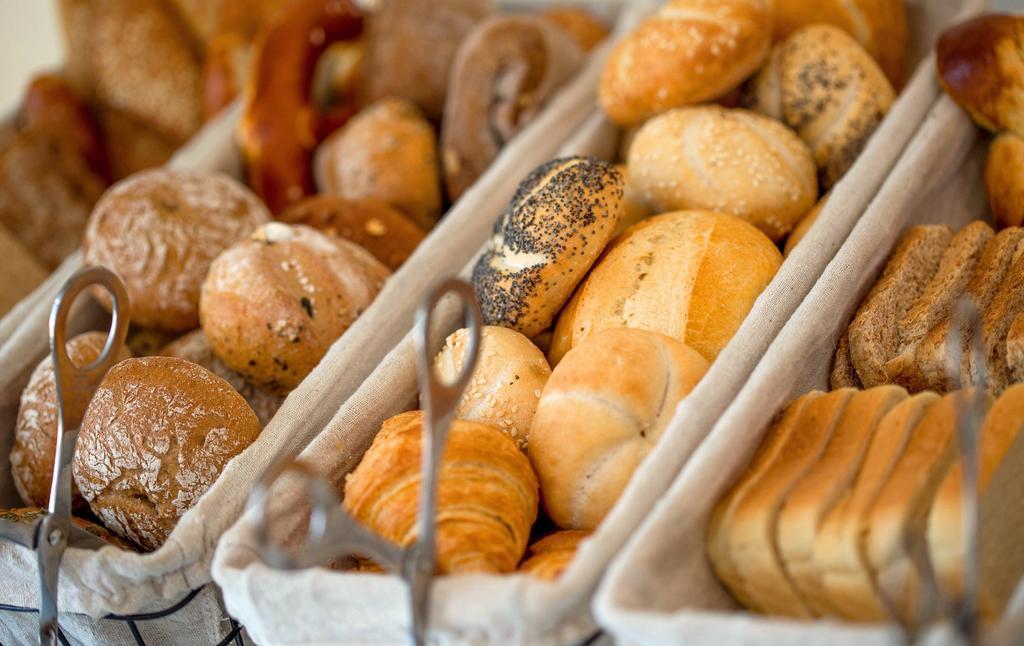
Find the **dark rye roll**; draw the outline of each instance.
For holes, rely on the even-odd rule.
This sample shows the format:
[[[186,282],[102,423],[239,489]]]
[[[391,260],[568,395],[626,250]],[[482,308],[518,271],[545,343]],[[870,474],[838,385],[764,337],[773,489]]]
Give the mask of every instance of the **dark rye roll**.
[[[584,52],[574,39],[549,21],[538,16],[493,16],[479,23],[460,46],[452,65],[451,81],[448,89],[441,132],[442,160],[449,198],[454,201],[484,172],[506,143],[537,115],[541,107],[581,64]]]
[[[551,326],[559,311],[608,243],[623,212],[624,178],[612,164],[589,157],[573,157],[553,160],[533,170],[520,185],[507,210],[498,220],[488,246],[474,267],[472,279],[487,324],[509,327],[531,338]]]

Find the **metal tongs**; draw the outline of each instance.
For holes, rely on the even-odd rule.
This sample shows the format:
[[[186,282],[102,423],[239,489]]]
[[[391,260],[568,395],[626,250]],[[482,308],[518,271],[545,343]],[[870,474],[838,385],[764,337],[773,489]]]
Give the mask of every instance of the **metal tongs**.
[[[50,645],[58,642],[58,578],[61,561],[69,542],[92,544],[95,540],[92,535],[71,523],[72,460],[83,416],[93,394],[108,371],[114,364],[126,337],[129,319],[127,290],[115,273],[101,267],[87,267],[76,272],[63,286],[53,304],[49,321],[49,335],[59,409],[55,462],[47,513],[33,523],[24,523],[0,519],[0,538],[24,546],[36,552],[40,586],[40,643]],[[92,285],[100,285],[110,293],[113,299],[112,320],[105,344],[98,358],[87,366],[77,367],[67,355],[67,319],[71,306],[79,294]]]
[[[300,462],[289,460],[276,464],[263,475],[252,492],[249,505],[256,510],[256,540],[262,557],[272,568],[291,569],[311,567],[341,556],[359,555],[369,557],[408,584],[412,616],[411,637],[415,644],[425,644],[430,602],[430,591],[435,568],[435,513],[440,462],[449,429],[459,403],[475,367],[481,338],[482,315],[471,285],[461,280],[453,278],[441,282],[430,291],[417,311],[414,337],[417,348],[417,363],[424,419],[417,541],[404,549],[382,539],[365,528],[344,510],[337,495],[328,482]],[[298,554],[286,550],[271,540],[266,508],[269,488],[286,473],[292,473],[304,479],[310,495],[311,513],[306,540]],[[434,368],[430,340],[431,321],[436,304],[449,293],[461,300],[470,340],[462,370],[452,383],[439,378]]]

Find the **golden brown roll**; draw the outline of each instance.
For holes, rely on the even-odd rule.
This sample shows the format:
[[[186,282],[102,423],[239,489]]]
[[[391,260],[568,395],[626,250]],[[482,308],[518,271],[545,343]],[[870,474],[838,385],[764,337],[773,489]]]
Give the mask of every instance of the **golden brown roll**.
[[[243,377],[223,363],[214,353],[202,329],[197,329],[178,338],[159,350],[160,355],[180,358],[202,366],[224,380],[243,397],[256,414],[261,427],[266,427],[284,401],[284,397],[266,392],[247,382]]]
[[[961,23],[943,32],[936,45],[936,56],[939,80],[948,95],[969,113],[977,124],[993,132],[1008,129],[1024,137],[1024,33],[1024,17],[1015,15],[985,14]]]
[[[612,165],[594,158],[574,157],[553,160],[536,168],[521,183],[508,208],[495,225],[495,232],[473,269],[472,280],[486,323],[511,328],[531,338],[549,327],[560,309],[607,244],[622,214],[623,180]]]
[[[608,36],[609,31],[607,25],[588,11],[580,7],[565,6],[567,7],[554,7],[543,11],[539,15],[554,24],[577,42],[583,50],[589,51]]]
[[[826,194],[803,216],[787,237],[785,242],[783,254],[786,258],[809,231],[819,216],[827,200],[828,194]]]
[[[323,142],[317,150],[314,164],[317,183],[321,192],[351,199],[369,198],[382,201],[404,213],[423,229],[430,229],[441,215],[440,175],[434,131],[414,104],[401,99],[384,99],[365,108],[343,127]]]
[[[262,227],[221,254],[213,263],[203,285],[199,305],[202,327],[215,354],[228,366],[254,385],[276,394],[285,394],[299,384],[319,362],[329,348],[372,302],[390,272],[370,254],[354,243],[318,232],[310,227],[273,222]]]
[[[502,573],[514,571],[525,550],[538,507],[537,480],[526,457],[509,437],[493,426],[455,419],[450,429],[438,476],[436,523],[436,573],[441,574],[482,573]],[[409,546],[416,538],[421,466],[422,411],[411,411],[387,419],[357,468],[346,477],[344,507],[360,523],[386,540],[401,546]]]
[[[760,294],[770,282],[781,264],[781,254],[765,235],[737,217],[706,211],[681,211],[651,217],[636,225],[615,241],[578,289],[574,299],[559,318],[549,358],[553,366],[569,350],[597,331],[611,327],[631,327],[656,331],[681,341],[712,361],[735,333]]]
[[[552,373],[538,405],[530,433],[528,454],[540,481],[542,502],[550,518],[561,528],[594,530],[618,499],[638,466],[652,449],[674,416],[676,406],[696,385],[708,368],[708,361],[695,350],[674,339],[647,330],[616,328],[602,330],[568,352]]]
[[[768,0],[670,0],[618,44],[606,61],[600,81],[599,96],[601,106],[612,121],[622,126],[634,125],[673,108],[711,101],[732,90],[760,66],[768,52],[772,34],[772,5]]]
[[[522,15],[503,15],[483,20],[469,35],[459,49],[452,66],[452,77],[446,98],[441,134],[442,160],[448,197],[454,202],[485,172],[504,146],[536,116],[547,101],[577,69],[582,62],[583,51],[573,39],[550,22],[536,16]]]
[[[414,102],[431,120],[440,121],[451,74],[452,62],[459,46],[475,25],[492,11],[490,0],[384,0],[371,21],[368,38],[365,80],[367,98],[372,101],[388,97],[399,97]]]
[[[774,32],[776,40],[783,40],[796,30],[817,23],[826,23],[838,27],[856,39],[878,63],[892,84],[897,87],[901,86],[906,76],[906,61],[909,36],[906,11],[903,0],[774,0],[775,6]]]
[[[478,361],[466,391],[456,411],[457,418],[493,425],[509,435],[523,451],[527,448],[530,429],[541,393],[552,372],[542,352],[525,336],[513,330],[497,326],[485,326],[482,331]],[[445,345],[435,358],[434,365],[439,375],[446,381],[453,381],[463,368],[469,341],[467,329],[460,329],[447,338]]]
[[[991,141],[984,171],[984,182],[988,198],[989,205],[999,227],[1020,226],[1024,223],[1024,139],[1011,132],[1003,132]]]
[[[529,546],[530,557],[520,565],[518,570],[540,579],[550,581],[557,580],[568,567],[575,555],[580,542],[589,536],[592,532],[581,530],[562,530],[549,535],[537,541]]]
[[[110,370],[91,400],[84,417],[73,462],[74,479],[93,512],[111,530],[151,551],[160,547],[183,514],[195,504],[219,476],[226,464],[255,440],[260,431],[259,420],[240,395],[228,383],[197,364],[168,356],[124,360]]]
[[[382,263],[392,270],[397,269],[413,252],[426,235],[422,229],[399,211],[383,202],[371,199],[360,199],[352,200],[332,195],[320,195],[305,199],[291,206],[278,216],[279,220],[286,223],[307,225],[331,235],[342,237],[363,247]]]
[[[14,441],[10,452],[11,474],[17,491],[26,505],[47,507],[49,499],[54,467],[59,410],[52,359],[48,354],[35,368],[22,395],[14,432]],[[107,335],[100,332],[87,332],[71,339],[67,344],[67,355],[77,367],[85,367],[101,354]],[[85,503],[74,484],[72,490],[72,507],[77,509]],[[123,360],[132,356],[123,346],[117,360]]]
[[[675,109],[650,120],[637,133],[630,148],[628,162],[630,178],[655,212],[690,209],[706,209],[737,216],[755,225],[775,241],[781,239],[815,203],[818,193],[814,160],[809,147],[790,130],[775,120],[750,111],[712,106]]]
[[[792,128],[810,147],[819,171],[819,183],[826,190],[832,187],[852,165],[896,97],[893,87],[870,55],[847,33],[831,25],[819,24],[798,29],[774,48],[767,63],[753,80],[745,97],[746,106],[777,119]]]
[[[224,250],[270,219],[270,215],[258,198],[239,182],[223,174],[157,169],[137,174],[111,187],[97,204],[88,222],[83,245],[85,263],[107,267],[117,273],[125,283],[129,297],[132,324],[170,332],[185,332],[199,325],[198,304],[200,286],[214,258]],[[98,287],[93,292],[98,301],[109,310],[111,306],[109,293]]]

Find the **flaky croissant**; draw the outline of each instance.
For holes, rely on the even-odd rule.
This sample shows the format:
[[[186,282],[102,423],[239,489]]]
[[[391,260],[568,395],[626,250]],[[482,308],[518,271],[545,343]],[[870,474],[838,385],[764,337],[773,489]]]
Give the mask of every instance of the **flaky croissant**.
[[[439,574],[474,573],[503,573],[513,571],[523,555],[538,508],[538,482],[528,460],[511,439],[496,427],[455,419],[450,430],[440,469],[436,518],[437,570]],[[412,410],[386,420],[359,465],[346,479],[344,507],[359,522],[385,539],[402,546],[409,546],[416,540],[420,481],[420,449],[422,438],[423,412]]]

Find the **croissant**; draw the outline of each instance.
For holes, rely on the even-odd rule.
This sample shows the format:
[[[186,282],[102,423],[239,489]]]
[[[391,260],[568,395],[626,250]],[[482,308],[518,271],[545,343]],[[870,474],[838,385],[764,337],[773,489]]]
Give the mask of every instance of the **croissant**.
[[[495,426],[455,419],[450,429],[440,468],[436,517],[437,573],[442,574],[475,573],[504,573],[514,571],[525,550],[538,508],[538,482],[528,460],[513,440]],[[420,482],[420,449],[423,430],[423,412],[411,411],[387,419],[357,468],[346,478],[344,504],[345,510],[366,527],[383,538],[401,546],[408,546],[416,540]]]

